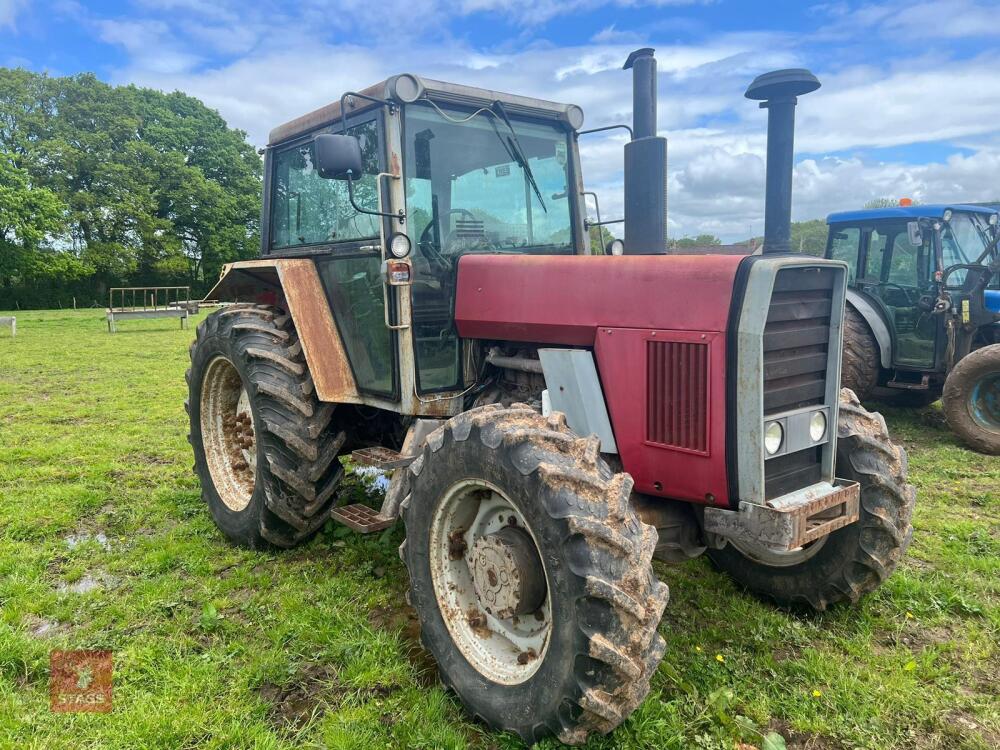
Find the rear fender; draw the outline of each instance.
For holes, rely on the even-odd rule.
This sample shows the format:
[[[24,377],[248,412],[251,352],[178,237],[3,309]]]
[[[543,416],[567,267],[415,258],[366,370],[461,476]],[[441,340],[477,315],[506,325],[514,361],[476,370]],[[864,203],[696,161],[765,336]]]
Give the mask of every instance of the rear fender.
[[[314,263],[307,259],[263,259],[237,262],[225,265],[219,281],[205,298],[222,302],[251,302],[280,306],[290,314],[297,330],[318,397],[323,402],[367,404],[373,399],[363,397],[358,390],[343,343],[332,316],[329,304]]]
[[[852,307],[864,318],[875,338],[878,346],[881,368],[886,369],[892,369],[892,339],[889,329],[877,308],[860,293],[852,289],[848,289],[846,295],[848,304]]]

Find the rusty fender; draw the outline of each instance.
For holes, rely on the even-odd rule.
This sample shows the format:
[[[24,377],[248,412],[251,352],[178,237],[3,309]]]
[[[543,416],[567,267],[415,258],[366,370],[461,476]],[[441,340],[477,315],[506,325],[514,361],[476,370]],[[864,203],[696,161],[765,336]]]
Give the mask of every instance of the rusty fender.
[[[365,403],[366,399],[358,391],[342,340],[337,329],[314,263],[307,259],[262,259],[237,262],[225,265],[219,282],[205,297],[211,300],[253,302],[272,304],[282,302],[291,315],[300,339],[318,397],[322,401],[338,403]]]

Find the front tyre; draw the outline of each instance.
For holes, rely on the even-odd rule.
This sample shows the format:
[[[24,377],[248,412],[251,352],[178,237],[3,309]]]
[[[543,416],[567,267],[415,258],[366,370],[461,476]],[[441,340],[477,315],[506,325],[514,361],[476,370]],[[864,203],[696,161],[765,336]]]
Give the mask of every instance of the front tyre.
[[[891,575],[909,545],[912,535],[911,519],[915,501],[915,490],[907,481],[907,461],[905,451],[890,440],[884,420],[880,414],[866,411],[851,390],[841,389],[837,449],[836,476],[860,483],[859,520],[797,550],[781,553],[747,541],[731,541],[722,549],[709,549],[708,553],[715,565],[749,590],[784,605],[806,604],[819,611],[841,601],[855,603],[863,595],[875,590]]]
[[[990,455],[1000,455],[1000,344],[993,344],[974,351],[961,360],[949,374],[945,383],[942,404],[944,413],[950,427],[962,440],[977,451]]]
[[[347,437],[332,425],[334,405],[318,402],[290,316],[274,308],[257,305],[235,305],[209,315],[199,326],[190,350],[191,366],[186,375],[190,394],[185,405],[190,419],[189,439],[195,455],[194,469],[200,481],[203,495],[218,528],[234,543],[251,548],[292,547],[311,538],[326,522],[343,469],[336,458]]]
[[[544,418],[525,405],[489,405],[458,415],[429,436],[422,454],[410,467],[411,493],[401,506],[407,537],[399,551],[411,575],[409,599],[420,618],[423,643],[437,661],[443,682],[456,693],[471,713],[495,728],[515,732],[529,745],[552,733],[568,744],[582,743],[591,732],[609,733],[644,700],[666,644],[656,631],[668,594],[667,586],[656,579],[650,565],[657,538],[656,530],[640,521],[629,501],[633,481],[627,474],[615,474],[600,457],[597,438],[580,439],[570,432],[560,414]]]

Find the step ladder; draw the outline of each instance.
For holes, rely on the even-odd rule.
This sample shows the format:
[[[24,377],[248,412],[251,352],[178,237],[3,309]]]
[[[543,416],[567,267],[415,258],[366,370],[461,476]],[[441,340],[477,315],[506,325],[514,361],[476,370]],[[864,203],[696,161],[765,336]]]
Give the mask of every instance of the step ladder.
[[[384,516],[373,508],[360,503],[337,507],[331,511],[331,518],[361,534],[369,534],[384,530],[395,523],[396,517]],[[414,461],[417,456],[404,456],[399,452],[383,447],[370,447],[352,451],[351,458],[354,464],[360,466],[370,466],[383,471],[389,471],[404,468]]]

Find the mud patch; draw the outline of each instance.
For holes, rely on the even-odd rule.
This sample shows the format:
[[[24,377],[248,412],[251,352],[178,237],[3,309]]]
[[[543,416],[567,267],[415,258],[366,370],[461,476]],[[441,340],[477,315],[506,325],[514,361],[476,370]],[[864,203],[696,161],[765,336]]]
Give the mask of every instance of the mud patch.
[[[341,690],[334,668],[320,665],[309,665],[297,674],[290,683],[283,685],[263,683],[258,690],[260,698],[268,705],[267,718],[272,727],[280,733],[286,736],[298,733],[314,719],[320,717],[327,707],[338,704]]]
[[[785,722],[781,720],[772,720],[768,728],[785,737],[787,750],[847,750],[848,746],[833,738],[822,735],[795,731]]]

